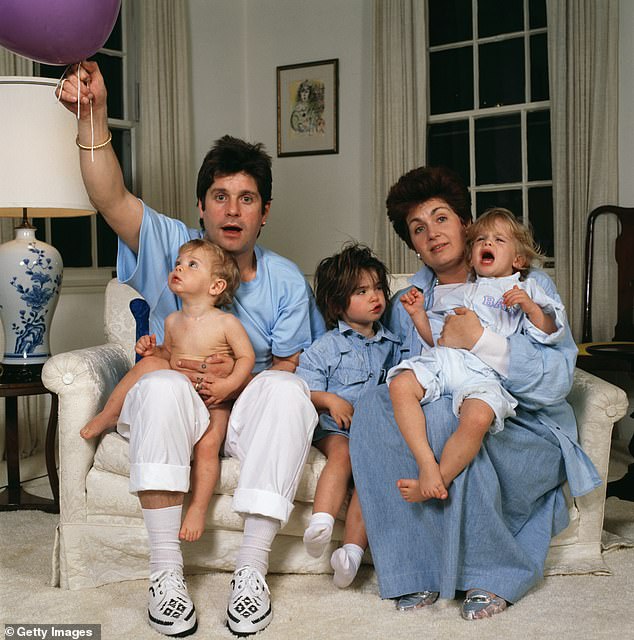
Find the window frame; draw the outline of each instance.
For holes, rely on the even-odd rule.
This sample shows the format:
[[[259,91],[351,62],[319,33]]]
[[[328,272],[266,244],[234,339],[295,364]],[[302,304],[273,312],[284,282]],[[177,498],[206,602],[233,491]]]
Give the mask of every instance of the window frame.
[[[138,87],[138,54],[136,46],[138,29],[133,0],[121,0],[121,50],[102,48],[99,53],[122,59],[122,89],[124,118],[107,118],[110,130],[124,130],[130,132],[130,173],[129,180],[135,193],[137,182],[137,129],[139,122]],[[98,266],[97,214],[90,217],[91,266],[81,267],[64,267],[63,289],[72,289],[72,293],[89,293],[102,291],[107,283],[115,274],[116,264],[111,266]],[[45,241],[51,244],[51,231],[52,219],[44,220]],[[34,69],[36,76],[39,68]]]
[[[468,187],[471,195],[471,211],[474,221],[477,213],[476,206],[478,193],[505,191],[521,191],[522,201],[522,218],[524,223],[529,223],[529,189],[541,187],[553,188],[552,175],[549,180],[528,180],[528,144],[527,117],[530,112],[545,111],[551,112],[551,100],[532,101],[530,67],[530,37],[540,34],[547,34],[548,27],[530,28],[529,0],[523,0],[524,20],[523,30],[510,32],[492,36],[478,37],[478,0],[472,0],[472,38],[441,45],[427,46],[426,64],[427,68],[427,88],[430,98],[427,102],[427,128],[433,125],[459,121],[468,123],[469,165]],[[476,171],[475,122],[481,118],[520,114],[521,150],[521,181],[502,183],[476,184]],[[524,40],[524,89],[526,102],[501,106],[480,107],[479,64],[479,47],[485,44],[494,43],[520,37]],[[451,112],[431,115],[430,57],[433,53],[467,46],[471,47],[473,58],[473,108],[457,112]],[[547,256],[543,266],[549,271],[554,267],[554,256]],[[426,2],[426,15],[429,16],[429,8]],[[429,145],[427,145],[426,154],[428,159]]]

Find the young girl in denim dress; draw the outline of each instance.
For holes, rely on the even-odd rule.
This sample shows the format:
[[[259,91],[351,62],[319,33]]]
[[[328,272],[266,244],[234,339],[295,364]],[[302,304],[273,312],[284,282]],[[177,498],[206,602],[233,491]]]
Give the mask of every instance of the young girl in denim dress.
[[[315,273],[315,297],[329,330],[301,354],[296,374],[306,381],[311,391],[311,400],[320,414],[319,423],[314,434],[313,443],[328,459],[318,482],[312,517],[304,535],[306,551],[315,558],[322,555],[331,539],[335,520],[347,496],[351,480],[351,465],[348,446],[349,428],[357,399],[367,388],[385,383],[387,371],[400,360],[400,340],[380,323],[389,295],[387,268],[366,246],[348,243],[341,252],[321,261]],[[346,515],[344,543],[331,557],[335,585],[343,589],[352,582],[359,568],[368,541],[357,495],[354,491]]]

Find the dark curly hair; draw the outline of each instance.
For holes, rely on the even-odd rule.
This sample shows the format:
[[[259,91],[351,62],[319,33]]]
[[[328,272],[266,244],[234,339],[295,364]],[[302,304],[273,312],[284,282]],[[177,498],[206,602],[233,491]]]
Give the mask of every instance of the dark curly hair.
[[[386,301],[390,299],[390,293],[388,281],[389,274],[386,266],[377,258],[369,247],[358,243],[347,243],[338,254],[323,259],[317,267],[314,279],[316,303],[325,320],[328,329],[334,328],[348,307],[350,299],[358,284],[362,271],[371,271],[376,274],[379,284],[385,295]]]
[[[213,183],[215,178],[243,172],[252,177],[256,182],[259,194],[262,200],[262,214],[266,204],[272,200],[272,182],[271,157],[266,153],[263,143],[252,144],[232,136],[226,135],[215,141],[214,145],[206,155],[199,170],[196,189],[197,198],[204,210],[206,192]]]
[[[390,189],[386,202],[388,216],[396,233],[409,247],[413,248],[406,219],[413,208],[433,198],[438,198],[442,200],[467,224],[471,221],[471,201],[469,192],[460,176],[454,171],[445,167],[420,167],[410,171],[402,176]]]

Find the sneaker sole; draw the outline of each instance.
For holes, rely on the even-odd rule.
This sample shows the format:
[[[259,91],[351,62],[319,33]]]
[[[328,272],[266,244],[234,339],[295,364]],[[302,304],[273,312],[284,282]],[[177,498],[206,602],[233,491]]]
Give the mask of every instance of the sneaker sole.
[[[195,609],[193,610],[194,618],[194,622],[191,627],[175,633],[169,633],[169,627],[171,623],[164,623],[152,617],[150,612],[148,609],[148,622],[150,627],[163,635],[171,637],[186,637],[193,634],[197,631],[198,625],[197,619],[195,615]]]
[[[257,633],[265,629],[271,623],[273,616],[272,608],[270,605],[268,611],[260,618],[254,621],[249,620],[247,621],[237,619],[232,616],[228,610],[226,611],[227,616],[226,625],[231,632],[233,634],[239,637],[246,637]]]

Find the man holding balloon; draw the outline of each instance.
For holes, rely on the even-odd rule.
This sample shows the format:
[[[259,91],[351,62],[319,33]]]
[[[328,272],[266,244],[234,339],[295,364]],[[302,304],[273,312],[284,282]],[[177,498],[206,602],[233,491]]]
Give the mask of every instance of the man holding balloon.
[[[202,232],[154,211],[126,189],[108,128],[105,85],[97,64],[89,61],[71,69],[59,92],[60,101],[75,114],[80,106],[77,140],[84,183],[92,202],[119,237],[118,277],[138,290],[150,305],[150,331],[161,341],[164,318],[177,308],[178,300],[167,288],[167,278],[183,241],[204,235],[234,256],[242,276],[232,311],[244,325],[257,355],[253,377],[235,400],[225,442],[225,454],[239,458],[241,465],[240,480],[233,499],[233,509],[244,517],[244,534],[237,555],[227,610],[227,625],[235,635],[248,635],[264,629],[273,617],[266,577],[272,540],[291,514],[295,494],[317,419],[307,386],[293,374],[301,351],[326,330],[309,287],[295,264],[255,244],[269,214],[272,182],[269,157],[261,146],[226,136],[217,141],[203,161],[198,177],[197,194]],[[196,612],[183,577],[183,563],[178,535],[184,494],[188,491],[191,453],[196,443],[191,384],[209,406],[209,383],[217,376],[226,376],[233,365],[229,358],[214,355],[202,363],[184,360],[181,364],[190,380],[176,372],[168,384],[147,374],[128,394],[131,475],[130,490],[140,498],[150,546],[149,625],[167,636],[185,636],[197,629]]]

